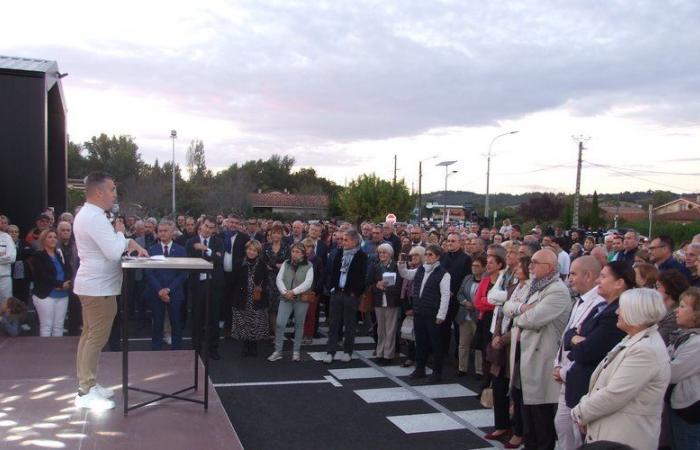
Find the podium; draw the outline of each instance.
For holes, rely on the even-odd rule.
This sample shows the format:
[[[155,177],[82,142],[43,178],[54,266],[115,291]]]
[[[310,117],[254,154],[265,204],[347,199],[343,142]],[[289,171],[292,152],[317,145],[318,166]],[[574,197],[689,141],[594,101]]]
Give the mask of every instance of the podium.
[[[200,404],[204,406],[205,412],[208,408],[209,366],[208,352],[211,281],[212,263],[200,258],[176,257],[159,259],[139,258],[123,258],[121,265],[124,276],[121,299],[122,353],[122,383],[124,410],[124,416],[130,411],[148,405],[166,398],[171,398]],[[129,385],[128,355],[129,351],[128,314],[128,297],[131,293],[134,280],[134,271],[141,269],[163,269],[186,270],[199,276],[205,273],[206,279],[203,298],[205,302],[193,302],[193,307],[195,319],[193,326],[194,364],[194,381],[193,385],[171,393],[158,392]],[[181,396],[180,394],[191,390],[198,391],[198,383],[199,367],[198,360],[201,355],[204,368],[204,399],[200,400]],[[128,399],[129,390],[155,395],[153,399],[130,406]],[[198,309],[204,307],[204,324],[198,323]],[[200,337],[202,324],[204,328],[204,338],[202,343]]]

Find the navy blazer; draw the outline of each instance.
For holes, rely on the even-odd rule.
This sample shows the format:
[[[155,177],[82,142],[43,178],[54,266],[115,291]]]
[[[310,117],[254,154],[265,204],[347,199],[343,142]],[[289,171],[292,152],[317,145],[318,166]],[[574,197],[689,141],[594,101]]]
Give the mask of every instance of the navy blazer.
[[[188,276],[188,271],[184,270],[164,269],[145,269],[145,276],[147,283],[146,291],[144,294],[147,298],[158,299],[158,292],[164,288],[169,288],[171,302],[185,300],[184,284]],[[176,243],[172,240],[169,247],[169,257],[187,257],[185,248]],[[160,242],[148,248],[149,255],[153,256],[158,255],[163,255],[163,246]]]
[[[572,408],[578,404],[581,398],[588,392],[590,379],[597,366],[614,346],[624,338],[626,334],[616,326],[617,322],[617,310],[619,306],[619,299],[609,304],[596,316],[597,308],[593,309],[581,324],[581,335],[587,339],[576,345],[571,345],[571,340],[576,334],[576,329],[571,329],[566,332],[564,338],[565,349],[569,350],[568,358],[574,362],[567,372],[565,388],[565,399],[568,407]]]

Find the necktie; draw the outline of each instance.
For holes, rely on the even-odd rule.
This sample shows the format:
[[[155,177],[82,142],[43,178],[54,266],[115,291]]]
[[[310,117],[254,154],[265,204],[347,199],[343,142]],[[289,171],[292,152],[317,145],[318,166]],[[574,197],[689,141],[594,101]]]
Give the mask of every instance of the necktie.
[[[168,257],[169,256],[168,245],[166,245],[165,244],[163,253],[165,257]]]
[[[208,239],[205,238],[203,242],[203,245],[206,247],[208,247]]]

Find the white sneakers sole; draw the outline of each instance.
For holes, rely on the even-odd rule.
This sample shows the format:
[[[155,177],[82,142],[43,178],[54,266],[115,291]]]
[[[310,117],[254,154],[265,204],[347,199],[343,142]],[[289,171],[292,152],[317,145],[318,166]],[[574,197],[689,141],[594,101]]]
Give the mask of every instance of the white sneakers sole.
[[[282,355],[281,354],[277,352],[273,352],[267,359],[271,362],[277,361],[282,359]]]
[[[109,398],[105,398],[99,394],[95,385],[90,390],[88,394],[82,395],[77,395],[75,399],[75,406],[78,408],[84,408],[89,409],[92,411],[102,411],[112,409],[116,407],[115,402]],[[110,391],[109,389],[103,388],[104,390]]]

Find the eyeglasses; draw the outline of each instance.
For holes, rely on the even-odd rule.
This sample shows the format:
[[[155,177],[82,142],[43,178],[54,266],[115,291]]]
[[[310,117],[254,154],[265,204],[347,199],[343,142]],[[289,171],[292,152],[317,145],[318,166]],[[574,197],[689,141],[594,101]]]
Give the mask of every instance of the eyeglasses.
[[[647,248],[651,251],[661,248],[663,248],[666,246],[650,246]]]
[[[541,264],[545,264],[549,265],[549,263],[537,261],[535,260],[531,260],[529,264],[531,266]]]
[[[425,255],[428,256],[437,256],[434,253],[430,252],[425,252]]]

